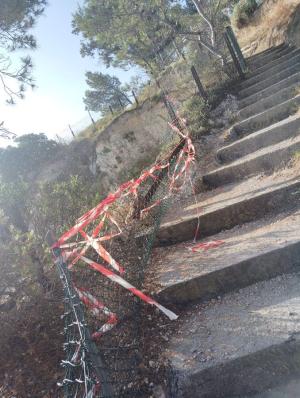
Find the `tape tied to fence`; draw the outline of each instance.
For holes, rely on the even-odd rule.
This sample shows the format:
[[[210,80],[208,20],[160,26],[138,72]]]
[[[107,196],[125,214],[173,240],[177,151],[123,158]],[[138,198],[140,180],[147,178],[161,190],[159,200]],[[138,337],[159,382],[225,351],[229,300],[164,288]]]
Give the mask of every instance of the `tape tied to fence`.
[[[122,230],[119,224],[111,215],[109,211],[112,206],[119,200],[126,197],[138,198],[138,191],[142,184],[150,180],[156,181],[158,177],[156,173],[164,169],[168,169],[168,187],[167,192],[162,198],[155,200],[152,204],[141,210],[141,215],[145,214],[175,193],[179,191],[184,184],[191,165],[195,158],[195,149],[187,129],[185,120],[179,117],[177,121],[180,125],[180,129],[173,123],[169,124],[172,129],[179,137],[185,141],[182,149],[181,149],[177,158],[172,172],[170,172],[170,160],[158,162],[150,168],[142,173],[138,178],[126,182],[119,186],[115,192],[110,194],[96,206],[84,214],[77,220],[75,225],[63,234],[53,246],[61,248],[65,253],[64,255],[70,269],[80,260],[84,262],[97,271],[114,282],[120,285],[145,302],[156,307],[171,319],[177,319],[177,315],[137,289],[123,278],[103,265],[95,262],[86,257],[88,249],[92,248],[108,266],[121,275],[125,274],[125,270],[103,245],[103,242],[106,242],[122,234]],[[116,231],[102,235],[104,227],[108,222]],[[80,234],[83,240],[76,242],[67,242],[72,238]],[[104,327],[102,331],[107,329],[112,326],[115,319],[111,318],[110,323]],[[85,230],[90,227],[96,221],[96,227],[89,233]]]
[[[101,302],[92,295],[91,293],[84,289],[78,287],[74,285],[75,290],[77,293],[80,299],[91,311],[95,316],[100,317],[102,313],[109,318],[97,331],[92,334],[92,338],[95,340],[101,337],[105,333],[111,330],[118,322],[117,315],[113,312]]]

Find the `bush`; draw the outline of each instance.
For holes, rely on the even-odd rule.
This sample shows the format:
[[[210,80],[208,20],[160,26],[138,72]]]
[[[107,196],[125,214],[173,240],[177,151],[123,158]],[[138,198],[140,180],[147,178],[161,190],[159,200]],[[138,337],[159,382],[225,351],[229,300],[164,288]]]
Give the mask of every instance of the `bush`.
[[[187,121],[187,124],[192,136],[197,135],[202,132],[206,132],[208,128],[209,112],[209,108],[206,102],[199,95],[195,95],[186,101],[183,106],[183,114]]]
[[[257,1],[255,0],[240,0],[238,4],[235,5],[233,12],[233,24],[239,29],[245,26],[249,23],[250,18],[258,7]]]

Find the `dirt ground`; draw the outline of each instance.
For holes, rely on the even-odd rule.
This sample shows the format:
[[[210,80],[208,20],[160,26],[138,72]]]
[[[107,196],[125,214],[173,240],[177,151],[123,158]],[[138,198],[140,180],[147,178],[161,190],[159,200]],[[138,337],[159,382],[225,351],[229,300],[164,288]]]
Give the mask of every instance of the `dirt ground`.
[[[286,40],[290,40],[296,44],[297,44],[297,36],[293,27],[293,25],[298,25],[298,18],[295,14],[300,15],[300,0],[266,0],[251,20],[251,23],[246,27],[236,30],[239,42],[244,51],[247,51],[248,55],[262,51],[268,48],[279,44]]]

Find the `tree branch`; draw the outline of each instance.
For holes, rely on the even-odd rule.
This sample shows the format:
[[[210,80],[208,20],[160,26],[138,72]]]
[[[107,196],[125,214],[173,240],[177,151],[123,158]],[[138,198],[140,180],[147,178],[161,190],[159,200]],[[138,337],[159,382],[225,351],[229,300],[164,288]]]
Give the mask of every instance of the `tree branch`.
[[[214,48],[215,47],[216,37],[214,28],[212,23],[205,13],[202,5],[200,2],[200,0],[192,0],[198,12],[198,13],[201,17],[207,24],[209,27],[211,34],[210,33],[211,44]]]

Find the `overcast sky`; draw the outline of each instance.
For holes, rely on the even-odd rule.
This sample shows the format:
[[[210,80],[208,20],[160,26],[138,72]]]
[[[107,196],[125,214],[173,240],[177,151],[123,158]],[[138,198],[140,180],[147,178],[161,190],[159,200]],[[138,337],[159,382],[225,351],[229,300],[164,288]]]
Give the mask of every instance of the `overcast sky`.
[[[49,4],[44,15],[40,17],[36,26],[33,31],[38,41],[38,49],[30,53],[34,62],[34,77],[36,81],[37,87],[34,91],[27,90],[25,100],[19,100],[15,106],[6,105],[1,94],[0,97],[0,122],[5,121],[5,127],[19,135],[30,133],[44,133],[51,137],[68,135],[68,123],[72,125],[75,130],[79,130],[87,124],[89,119],[84,109],[82,98],[87,87],[85,81],[85,74],[87,70],[107,72],[109,71],[96,60],[91,58],[82,58],[80,54],[80,38],[72,34],[71,21],[78,4],[84,2],[73,0],[49,0]],[[128,71],[115,70],[111,72],[119,77],[121,81],[128,81],[136,71]]]

